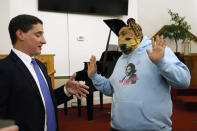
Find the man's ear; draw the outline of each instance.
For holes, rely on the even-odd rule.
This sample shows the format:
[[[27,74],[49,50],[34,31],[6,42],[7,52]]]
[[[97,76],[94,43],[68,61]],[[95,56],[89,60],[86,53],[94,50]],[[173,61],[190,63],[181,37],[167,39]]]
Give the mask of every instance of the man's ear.
[[[24,32],[22,30],[18,29],[16,32],[17,39],[21,41],[25,40],[24,39]]]

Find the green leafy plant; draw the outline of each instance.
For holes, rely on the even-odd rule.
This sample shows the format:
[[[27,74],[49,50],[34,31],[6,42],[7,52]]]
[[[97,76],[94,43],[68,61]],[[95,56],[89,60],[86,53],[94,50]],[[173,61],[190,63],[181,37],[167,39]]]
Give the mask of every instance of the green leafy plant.
[[[176,52],[178,52],[178,41],[181,40],[183,44],[185,42],[191,42],[189,41],[193,40],[193,36],[187,31],[191,30],[191,26],[190,25],[189,26],[187,21],[185,21],[185,17],[182,17],[177,13],[172,12],[169,8],[168,13],[170,14],[171,18],[171,20],[169,20],[173,23],[172,24],[164,26],[164,27],[161,31],[159,35],[163,35],[165,39],[166,38],[169,38],[170,40],[174,40],[176,44]]]

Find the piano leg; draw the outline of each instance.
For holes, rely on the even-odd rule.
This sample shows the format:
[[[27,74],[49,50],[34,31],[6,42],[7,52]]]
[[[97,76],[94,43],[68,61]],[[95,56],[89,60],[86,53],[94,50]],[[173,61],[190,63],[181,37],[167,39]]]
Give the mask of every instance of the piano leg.
[[[100,110],[103,110],[103,93],[99,92],[100,96]]]
[[[87,102],[87,110],[88,120],[93,120],[93,85],[91,81],[86,81],[86,86],[87,84],[90,88],[89,89],[89,94],[87,96],[87,100],[86,98]]]
[[[67,106],[67,102],[68,101],[64,102],[64,115],[67,115],[68,111]]]
[[[78,107],[78,116],[81,116],[81,100],[79,99],[77,99]]]

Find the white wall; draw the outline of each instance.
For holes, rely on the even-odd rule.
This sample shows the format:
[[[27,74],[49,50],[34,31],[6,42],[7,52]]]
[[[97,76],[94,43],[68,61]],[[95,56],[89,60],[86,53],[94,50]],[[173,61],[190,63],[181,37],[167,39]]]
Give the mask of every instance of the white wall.
[[[37,6],[37,0],[10,0],[9,8],[3,11],[8,12],[9,19],[5,20],[5,23],[8,23],[11,18],[19,14],[28,14],[35,15],[42,19],[44,23],[45,36],[48,44],[43,47],[42,54],[55,54],[55,62],[56,76],[67,76],[72,75],[72,73],[83,69],[84,67],[83,61],[88,61],[91,55],[95,55],[99,61],[101,55],[105,48],[109,31],[109,28],[103,23],[103,19],[115,18],[111,16],[82,15],[78,14],[57,13],[38,11]],[[137,19],[137,0],[129,0],[129,16],[116,16],[116,18],[120,18],[126,20],[131,16]],[[112,35],[110,43],[117,44],[117,38],[113,33]],[[6,46],[8,45],[3,44],[2,46],[6,48],[1,49],[7,53],[9,53],[11,47]],[[77,36],[82,36],[86,39],[83,41],[77,41]],[[8,32],[5,28],[4,30],[0,32]],[[3,1],[7,3],[7,0],[3,0]],[[4,43],[9,43],[5,41]]]
[[[69,50],[70,70],[70,74],[71,74],[76,71],[82,70],[84,67],[84,63],[82,62],[87,62],[91,56],[91,55],[95,55],[98,61],[100,58],[102,53],[105,49],[108,37],[109,29],[106,24],[102,21],[105,19],[115,18],[111,16],[102,16],[90,15],[72,14],[68,14],[67,20],[68,18],[69,46]],[[129,15],[130,16],[137,18],[137,9],[135,8],[130,8],[133,7],[137,7],[137,0],[130,0],[129,3],[129,11],[128,16],[116,16],[116,18],[127,20]],[[118,44],[117,41],[117,37],[113,34],[112,34],[110,42],[110,44]],[[78,37],[81,36],[84,38],[84,41],[77,41],[77,37]]]
[[[148,36],[149,37],[151,37],[164,25],[170,24],[170,16],[168,13],[168,9],[170,9],[174,12],[180,13],[179,14],[180,16],[184,16],[186,17],[185,20],[190,24],[192,28],[191,32],[195,35],[197,36],[197,14],[196,16],[197,8],[197,1],[195,0],[187,0],[189,1],[181,0],[138,0],[138,20],[141,25],[143,29],[144,34]],[[192,52],[197,52],[197,43],[192,42]],[[171,47],[175,52],[175,46],[174,42],[168,42],[169,47]],[[179,48],[179,51],[181,51],[181,48]]]
[[[11,42],[8,31],[8,24],[10,12],[9,9],[9,2],[10,4],[9,0],[0,0],[0,19],[1,17],[0,24],[0,54],[8,54],[9,52],[10,47],[11,49]]]

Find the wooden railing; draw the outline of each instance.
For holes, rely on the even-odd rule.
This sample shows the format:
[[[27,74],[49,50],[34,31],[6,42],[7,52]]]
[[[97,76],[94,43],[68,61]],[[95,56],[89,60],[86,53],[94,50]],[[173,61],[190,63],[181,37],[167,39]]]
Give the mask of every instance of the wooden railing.
[[[152,38],[154,38],[161,33],[161,31],[168,27],[170,25],[164,25],[158,32],[151,37]],[[189,31],[187,32],[192,35],[193,39],[193,41],[197,43],[197,36],[196,36],[192,33]]]

